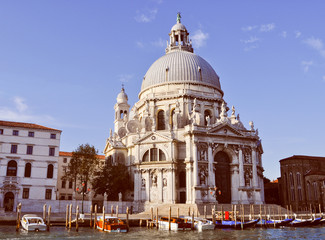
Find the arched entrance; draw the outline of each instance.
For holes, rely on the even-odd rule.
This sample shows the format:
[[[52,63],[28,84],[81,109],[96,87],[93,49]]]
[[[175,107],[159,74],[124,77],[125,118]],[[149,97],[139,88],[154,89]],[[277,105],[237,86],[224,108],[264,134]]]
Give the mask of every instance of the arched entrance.
[[[4,205],[5,211],[13,211],[14,205],[14,194],[12,192],[8,192],[5,194],[4,201]]]
[[[215,186],[221,191],[221,195],[217,194],[217,199],[219,203],[231,203],[231,193],[230,164],[230,160],[227,154],[226,153],[221,151],[216,154],[214,158],[215,170]]]

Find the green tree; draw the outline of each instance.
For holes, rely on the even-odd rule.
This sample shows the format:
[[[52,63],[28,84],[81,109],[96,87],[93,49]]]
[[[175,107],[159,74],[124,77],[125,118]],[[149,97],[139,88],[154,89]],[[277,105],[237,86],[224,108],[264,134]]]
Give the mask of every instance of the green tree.
[[[130,178],[130,173],[129,175],[128,167],[122,164],[113,165],[109,159],[105,164],[102,169],[96,171],[91,181],[93,189],[95,193],[95,196],[99,194],[104,195],[106,192],[108,200],[114,201],[118,200],[118,193],[122,192],[122,196],[126,195],[127,191],[133,190],[133,183]]]
[[[87,192],[87,186],[90,179],[95,170],[99,164],[99,160],[97,156],[97,151],[94,146],[90,146],[87,142],[87,144],[83,144],[78,146],[76,150],[72,152],[72,157],[69,163],[68,168],[64,175],[61,179],[67,180],[67,179],[74,182],[76,188],[78,183],[81,183],[80,192],[77,188],[75,190],[79,191],[82,195],[84,201],[84,196]],[[82,214],[83,212],[83,201],[82,203]]]

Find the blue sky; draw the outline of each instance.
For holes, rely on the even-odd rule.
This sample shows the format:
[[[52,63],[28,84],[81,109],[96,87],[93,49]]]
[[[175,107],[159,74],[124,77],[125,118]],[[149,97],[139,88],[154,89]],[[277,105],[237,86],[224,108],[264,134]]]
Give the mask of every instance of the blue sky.
[[[176,12],[181,11],[182,22],[187,28],[193,41],[195,53],[207,60],[219,75],[225,99],[229,106],[234,105],[245,126],[249,128],[248,122],[252,120],[259,132],[264,147],[263,162],[266,177],[274,179],[280,176],[278,160],[294,155],[325,156],[325,112],[323,108],[325,101],[325,2],[320,0],[308,1],[293,0],[283,1],[278,0],[270,1],[257,0],[237,1],[169,1],[165,0],[127,1],[40,0],[18,1],[2,0],[0,7],[0,119],[5,120],[31,122],[62,130],[61,151],[73,151],[79,144],[90,143],[102,152],[114,120],[114,104],[123,82],[131,106],[137,101],[143,76],[154,61],[163,55],[170,29],[176,22]]]

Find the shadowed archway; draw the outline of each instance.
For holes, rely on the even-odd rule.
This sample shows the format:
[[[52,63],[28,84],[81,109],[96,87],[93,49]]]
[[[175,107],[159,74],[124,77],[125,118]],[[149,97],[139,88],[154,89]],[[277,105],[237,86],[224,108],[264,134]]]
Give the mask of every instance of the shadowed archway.
[[[215,172],[215,185],[221,192],[220,196],[218,193],[217,198],[217,199],[219,203],[231,203],[231,190],[230,161],[229,157],[225,152],[221,151],[216,154],[214,158]]]

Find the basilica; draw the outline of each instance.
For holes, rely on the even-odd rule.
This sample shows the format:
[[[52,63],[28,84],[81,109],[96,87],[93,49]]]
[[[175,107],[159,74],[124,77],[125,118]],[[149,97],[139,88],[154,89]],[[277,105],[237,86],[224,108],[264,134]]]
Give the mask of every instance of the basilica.
[[[262,158],[263,150],[257,129],[254,128],[253,122],[249,122],[249,128],[246,128],[235,111],[235,106],[229,107],[223,98],[224,94],[221,88],[219,77],[209,63],[195,53],[187,30],[178,13],[177,22],[171,29],[165,54],[153,63],[143,78],[138,101],[131,108],[128,102],[128,97],[123,86],[116,99],[114,128],[106,142],[104,153],[106,158],[110,157],[114,163],[122,163],[128,166],[134,183],[133,201],[137,203],[165,203],[172,204],[177,203],[198,204],[215,203],[217,198],[218,203],[247,204],[264,204],[264,192]]]

